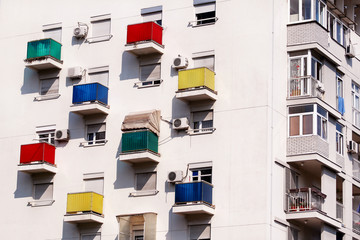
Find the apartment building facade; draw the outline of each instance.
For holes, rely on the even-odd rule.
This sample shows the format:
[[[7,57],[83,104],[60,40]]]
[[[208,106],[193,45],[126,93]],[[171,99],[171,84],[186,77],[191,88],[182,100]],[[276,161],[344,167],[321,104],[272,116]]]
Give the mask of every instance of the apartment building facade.
[[[0,89],[3,128],[0,137],[2,168],[1,202],[3,207],[1,225],[5,239],[79,239],[126,240],[235,239],[342,240],[360,239],[360,163],[358,154],[360,139],[360,27],[358,0],[281,0],[263,1],[207,0],[162,1],[154,0],[114,1],[18,1],[0,0],[1,53],[0,62],[4,87]]]

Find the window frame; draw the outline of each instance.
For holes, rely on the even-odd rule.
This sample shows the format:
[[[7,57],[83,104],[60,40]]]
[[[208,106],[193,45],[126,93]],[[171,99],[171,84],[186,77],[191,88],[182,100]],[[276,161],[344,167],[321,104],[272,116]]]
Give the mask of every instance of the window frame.
[[[110,33],[112,32],[111,15],[112,14],[106,14],[102,15],[94,16],[90,17],[91,28],[90,26],[91,32],[91,37],[86,38],[86,40],[88,43],[92,43],[106,41],[108,41],[114,36]],[[94,36],[94,24],[98,23],[102,23],[100,22],[109,22],[109,33],[104,35],[98,35]]]
[[[216,15],[216,1],[201,2],[197,3],[194,0],[195,19],[194,21],[190,21],[189,24],[193,27],[198,27],[210,25],[214,25],[217,21],[218,19]],[[197,8],[205,7],[207,6],[210,8],[213,4],[214,6],[214,10],[212,11],[204,11],[198,12]],[[214,12],[213,17],[208,17],[199,19],[199,15],[210,14]]]
[[[211,225],[210,223],[206,224],[194,224],[188,225],[189,233],[189,238],[187,239],[192,240],[211,240]],[[198,227],[200,226],[205,226],[204,230],[206,230],[207,226],[208,227],[210,228],[209,231],[209,237],[205,238],[192,238],[191,233],[192,233],[191,228],[194,227]]]
[[[139,88],[144,87],[159,86],[162,82],[163,81],[161,78],[161,62],[155,62],[153,63],[140,64],[139,67],[139,80],[140,80],[137,84]],[[158,66],[159,66],[159,78],[155,78],[151,79],[147,78],[146,80],[144,79],[142,79],[142,68],[149,66],[156,66],[154,69]]]
[[[107,142],[106,138],[106,124],[104,121],[103,123],[99,123],[89,124],[86,125],[86,144],[89,146],[103,145]],[[89,133],[89,126],[93,126],[96,125],[101,125],[100,129],[101,128],[104,127],[105,129],[104,131],[95,131],[97,132],[91,131]],[[98,139],[97,137],[99,133],[104,133],[104,138],[100,138]],[[92,140],[88,140],[90,139],[90,134],[92,134]]]
[[[337,154],[341,155],[342,157],[344,154],[344,140],[343,131],[343,127],[340,123],[336,123],[336,137],[335,135],[336,141],[335,140],[336,146],[336,150]],[[341,127],[341,131],[340,129]]]
[[[140,192],[150,192],[157,191],[157,173],[156,171],[152,171],[150,172],[141,172],[135,173],[135,185],[134,187],[135,191]],[[155,175],[154,180],[154,189],[147,189],[145,190],[141,189],[137,189],[138,185],[138,176],[142,174],[152,174],[152,176],[150,176],[149,181],[153,175]]]
[[[53,182],[37,182],[39,183],[34,183],[33,186],[33,190],[32,197],[35,202],[49,202],[53,201],[54,193],[53,195],[54,191],[54,186]],[[47,185],[48,187],[51,186],[51,197],[49,199],[45,198],[42,198],[36,199],[36,187],[40,185]]]
[[[45,142],[50,144],[55,145],[55,131],[56,131],[54,128],[53,130],[39,131],[36,132],[37,136],[37,139],[39,143]],[[40,137],[40,135],[44,135],[44,137]],[[48,136],[45,136],[46,135]]]
[[[205,167],[201,168],[198,168],[190,169],[191,173],[191,182],[204,181],[208,182],[208,183],[212,184],[213,180],[213,174],[212,167]],[[211,180],[209,183],[208,181],[201,179],[204,177],[209,177],[210,176]],[[211,173],[205,174],[202,172],[206,170],[211,170]],[[194,172],[198,172],[198,175],[194,176]],[[194,178],[197,178],[195,181]]]
[[[213,109],[209,109],[211,110],[206,110],[192,111],[191,114],[191,129],[190,131],[194,134],[211,133],[215,130],[214,125],[214,113]],[[200,112],[207,112],[212,114],[212,119],[210,120],[196,121],[194,121],[194,114],[198,113],[202,113]],[[205,122],[209,122],[211,121],[211,127],[203,128],[204,121]],[[196,122],[197,123],[199,124],[198,127],[195,127]]]
[[[355,127],[360,128],[360,86],[356,83],[353,80],[352,85],[352,115],[353,119],[352,123]],[[356,106],[357,104],[357,108]]]
[[[310,21],[315,21],[325,28],[327,28],[327,19],[328,21],[327,14],[328,10],[327,9],[327,4],[324,2],[320,0],[290,0],[288,6],[288,22],[290,23],[294,23]],[[298,14],[297,20],[292,20],[291,17],[291,2],[294,1],[298,1],[298,11],[297,16]],[[303,2],[305,2],[306,1],[310,1],[310,12],[309,16],[311,16],[307,19],[303,19]],[[323,15],[321,20],[321,11],[323,5]]]

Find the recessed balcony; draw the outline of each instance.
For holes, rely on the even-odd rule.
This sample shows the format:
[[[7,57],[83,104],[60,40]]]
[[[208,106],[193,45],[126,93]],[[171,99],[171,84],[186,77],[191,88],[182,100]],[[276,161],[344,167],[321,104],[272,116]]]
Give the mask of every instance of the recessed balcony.
[[[162,44],[162,38],[163,28],[155,22],[146,22],[144,23],[135,24],[131,25],[128,25],[127,30],[127,43],[125,46],[125,50],[137,56],[152,54],[163,54],[164,50],[164,46]]]
[[[215,207],[212,204],[212,197],[213,185],[210,184],[204,181],[199,182],[179,183],[175,184],[175,204],[173,207],[173,213],[180,214],[188,215],[197,214],[203,214],[214,215],[215,211]]]
[[[61,49],[62,45],[55,40],[48,38],[50,39],[45,39],[28,42],[27,49],[27,57],[25,60],[25,66],[31,68],[35,70],[56,69],[62,69],[61,53]]]
[[[313,224],[315,225],[323,223],[339,228],[341,227],[341,223],[338,221],[330,217],[324,212],[322,208],[326,195],[322,193],[318,190],[314,188],[300,188],[298,189],[290,189],[288,195],[288,205],[286,217],[288,221],[293,222],[299,222],[303,223],[305,221],[309,224]]]
[[[69,193],[67,197],[67,207],[66,214],[64,217],[64,222],[77,223],[103,223],[104,218],[103,213],[103,195],[93,192],[82,192],[80,193]]]
[[[22,172],[31,173],[29,174],[36,173],[56,173],[57,169],[55,163],[55,146],[48,143],[37,143],[33,144],[21,145],[20,156],[20,163],[18,166],[18,170]]]
[[[90,83],[88,84],[77,85],[73,86],[73,97],[72,101],[73,105],[71,107],[71,112],[82,115],[103,114],[108,114],[109,110],[109,106],[107,105],[108,101],[108,88],[99,83]]]
[[[215,90],[215,73],[206,67],[201,68],[197,68],[184,70],[179,71],[178,76],[178,90],[176,93],[176,98],[185,101],[191,101],[210,100],[217,101],[217,93]]]
[[[321,99],[322,99],[324,92],[325,92],[323,84],[319,81],[315,79],[311,76],[301,76],[303,77],[291,78],[289,81],[289,88],[288,97],[291,98],[312,97],[317,97]]]
[[[149,130],[139,130],[141,131],[124,132],[122,135],[121,149],[121,153],[119,157],[120,161],[131,163],[152,162],[158,163],[160,159],[160,155],[158,152],[158,136]]]

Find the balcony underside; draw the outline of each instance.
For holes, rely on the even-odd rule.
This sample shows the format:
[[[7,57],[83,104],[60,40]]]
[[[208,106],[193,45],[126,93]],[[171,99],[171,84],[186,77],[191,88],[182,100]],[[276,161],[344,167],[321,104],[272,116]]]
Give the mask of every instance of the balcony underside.
[[[129,52],[137,56],[147,55],[152,54],[163,54],[164,52],[164,48],[162,45],[154,43],[153,41],[146,41],[137,43],[131,44],[129,44],[125,45],[125,51]]]
[[[22,171],[21,172],[33,174],[34,173],[57,173],[57,168],[53,165],[48,164],[44,163],[34,163],[32,164],[24,164],[18,165],[18,171]]]
[[[176,94],[176,98],[181,100],[189,102],[191,101],[210,100],[216,101],[217,99],[217,93],[211,91],[206,88],[198,88],[200,89],[194,88],[196,89],[183,90],[177,91]]]
[[[297,223],[301,225],[305,223],[310,226],[319,226],[319,227],[324,223],[332,226],[338,229],[339,228],[341,227],[341,223],[338,221],[328,216],[324,213],[322,213],[318,211],[302,211],[304,212],[299,212],[287,213],[286,215],[286,219],[290,222]]]
[[[95,102],[86,102],[88,103],[76,104],[72,105],[71,108],[71,112],[81,115],[85,115],[102,114],[108,115],[109,111],[109,107],[99,103]]]
[[[82,213],[78,214],[66,214],[64,217],[64,222],[75,223],[73,224],[84,223],[97,223],[101,224],[105,221],[104,220],[103,216],[98,215],[93,213]]]
[[[135,152],[121,153],[119,157],[119,160],[124,162],[136,164],[137,163],[149,162],[158,163],[160,160],[160,156],[157,154],[153,153],[149,151],[142,151],[140,152]]]
[[[301,154],[289,156],[287,156],[287,163],[291,164],[292,165],[296,165],[297,168],[302,169],[306,169],[311,172],[313,171],[317,171],[321,172],[321,166],[325,166],[335,171],[336,172],[341,172],[342,168],[341,166],[317,153],[310,153],[308,154]]]
[[[52,59],[54,58],[48,57],[43,58],[36,59],[29,61],[25,60],[26,64],[25,65],[26,67],[31,68],[35,70],[39,70],[52,69],[62,69],[62,62]]]
[[[188,215],[197,214],[201,214],[214,215],[215,211],[214,207],[212,207],[206,204],[201,204],[201,203],[199,204],[190,204],[178,205],[174,205],[172,210],[174,214]]]

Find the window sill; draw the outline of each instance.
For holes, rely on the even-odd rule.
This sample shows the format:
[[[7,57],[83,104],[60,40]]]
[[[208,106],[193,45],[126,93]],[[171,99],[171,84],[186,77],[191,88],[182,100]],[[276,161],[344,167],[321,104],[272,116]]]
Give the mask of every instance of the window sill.
[[[213,25],[218,21],[218,17],[213,17],[215,18],[204,19],[192,21],[191,20],[188,24],[188,26],[194,27],[193,28],[205,26]],[[214,19],[214,22],[201,24],[197,24],[197,22],[202,21],[211,20]]]
[[[186,131],[188,135],[193,136],[191,135],[196,135],[211,134],[217,129],[215,128],[205,128],[201,129],[190,129]]]
[[[135,86],[139,89],[144,88],[155,87],[160,86],[163,81],[162,79],[157,79],[159,80],[142,81],[138,82],[135,83]]]
[[[85,142],[81,142],[80,145],[82,147],[92,147],[99,146],[103,146],[109,141],[107,140],[101,140],[105,142],[100,143],[88,144],[91,143],[87,141]]]
[[[150,190],[148,191],[139,191],[130,193],[129,197],[130,196],[131,197],[135,197],[150,196],[156,195],[159,191],[157,190]]]
[[[88,38],[87,37],[86,42],[91,43],[93,43],[105,41],[108,41],[114,36],[110,34],[109,35],[99,36]]]
[[[41,101],[55,99],[59,98],[61,95],[59,94],[53,94],[51,95],[41,95],[34,98],[34,101]]]
[[[55,201],[56,200],[34,200],[36,201],[32,201],[28,202],[28,206],[35,207],[47,206],[51,206]]]

